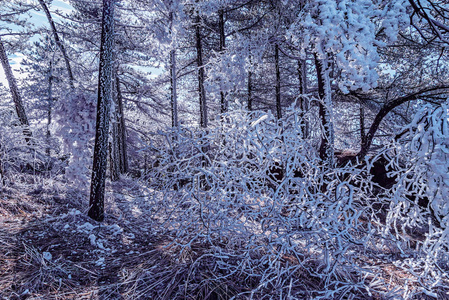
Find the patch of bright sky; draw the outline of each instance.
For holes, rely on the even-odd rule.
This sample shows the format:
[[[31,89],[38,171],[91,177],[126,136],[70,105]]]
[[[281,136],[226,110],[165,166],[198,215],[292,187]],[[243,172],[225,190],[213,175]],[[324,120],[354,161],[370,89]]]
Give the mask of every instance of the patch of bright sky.
[[[72,6],[63,0],[54,0],[49,6],[50,11],[55,22],[56,22],[61,18],[55,12],[57,11],[64,14],[72,11]],[[30,12],[30,16],[22,16],[28,19],[28,21],[36,27],[44,26],[49,27],[47,19],[44,12],[40,11],[32,10]],[[16,78],[21,78],[27,75],[26,74],[20,73],[19,69],[24,58],[24,54],[20,53],[9,54],[9,61],[14,74]],[[2,67],[0,65],[0,84],[8,87],[5,75]],[[21,29],[15,26],[9,25],[13,31],[18,31]],[[27,0],[24,2],[33,3],[38,3],[34,0]],[[30,40],[38,39],[38,37],[36,36]]]
[[[49,7],[50,11],[55,22],[58,22],[60,19],[59,15],[54,12],[57,12],[64,14],[70,13],[73,9],[71,5],[67,1],[63,0],[53,0]],[[24,16],[24,18],[28,18],[28,21],[36,27],[44,26],[48,28],[49,26],[48,21],[44,12],[34,10],[30,12],[30,16]],[[26,74],[19,71],[22,62],[25,57],[22,53],[16,53],[9,56],[9,61],[12,68],[14,74],[16,78],[22,78],[26,77]],[[136,68],[141,71],[146,72],[150,78],[155,77],[161,73],[161,68],[148,67],[136,66],[130,65],[130,67]],[[2,67],[0,65],[0,85],[8,86],[4,72]],[[37,0],[24,0],[25,2],[30,3],[37,3]],[[9,24],[10,29],[20,31],[20,28],[15,28]],[[36,36],[31,39],[31,41],[36,40],[40,37]]]

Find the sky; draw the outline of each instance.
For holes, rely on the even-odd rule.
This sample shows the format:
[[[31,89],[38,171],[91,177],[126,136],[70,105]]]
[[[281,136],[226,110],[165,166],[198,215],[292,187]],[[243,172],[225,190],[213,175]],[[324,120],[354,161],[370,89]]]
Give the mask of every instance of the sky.
[[[66,13],[70,12],[72,8],[68,3],[62,0],[54,0],[49,7],[50,11],[55,22],[57,22],[60,18],[54,12],[57,10],[61,12]],[[24,58],[24,54],[20,53],[9,54],[9,61],[14,73],[17,79],[26,76],[26,74],[20,74],[18,71],[20,67],[21,63]],[[29,18],[30,23],[31,23],[38,27],[43,26],[49,27],[47,19],[44,12],[40,11],[31,11],[31,18]],[[3,69],[0,64],[0,83],[7,87],[8,86]],[[36,1],[30,0],[25,0],[32,3]],[[27,18],[29,16],[23,16]],[[37,39],[38,37],[33,38]]]

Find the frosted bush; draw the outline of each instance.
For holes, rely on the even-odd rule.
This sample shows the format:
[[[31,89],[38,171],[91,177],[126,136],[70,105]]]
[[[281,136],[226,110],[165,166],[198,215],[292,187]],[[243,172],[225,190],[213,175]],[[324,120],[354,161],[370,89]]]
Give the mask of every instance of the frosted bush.
[[[63,145],[62,149],[64,154],[69,156],[68,163],[66,170],[66,178],[75,185],[84,186],[88,184],[90,177],[89,169],[92,164],[92,145],[95,135],[95,119],[96,121],[95,98],[91,95],[79,93],[78,94],[70,95],[59,102],[55,110],[56,122],[54,130],[55,135],[59,137]]]
[[[208,245],[210,253],[201,258],[213,257],[219,269],[217,280],[240,274],[256,278],[259,284],[249,288],[247,296],[263,295],[269,289],[273,295],[284,295],[289,293],[293,297],[320,297],[327,299],[368,290],[374,293],[383,293],[377,285],[371,284],[375,277],[362,270],[358,264],[361,251],[375,251],[378,247],[373,238],[376,234],[375,225],[367,221],[372,215],[370,184],[362,179],[361,175],[367,169],[350,167],[327,169],[322,166],[315,148],[302,135],[301,128],[303,121],[300,113],[292,107],[287,110],[284,118],[278,120],[270,113],[261,112],[233,111],[223,116],[222,123],[206,132],[196,129],[182,128],[173,132],[160,133],[165,137],[168,147],[159,149],[159,160],[148,176],[155,188],[162,191],[164,200],[153,204],[156,219],[175,236],[171,246],[180,248],[180,259],[186,259],[196,244]],[[306,286],[305,277],[316,281],[315,291]]]

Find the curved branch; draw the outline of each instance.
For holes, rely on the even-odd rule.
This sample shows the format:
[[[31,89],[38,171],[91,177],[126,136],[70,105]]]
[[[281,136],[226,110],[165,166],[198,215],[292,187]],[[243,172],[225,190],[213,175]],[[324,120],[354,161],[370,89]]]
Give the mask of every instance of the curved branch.
[[[377,114],[368,132],[362,141],[361,148],[360,152],[356,155],[362,160],[368,152],[370,148],[375,135],[381,123],[385,116],[395,108],[406,102],[420,99],[421,97],[430,96],[426,93],[437,91],[441,91],[436,94],[442,94],[441,90],[449,89],[449,86],[438,86],[421,90],[417,92],[401,97],[395,99],[385,104],[380,110]]]

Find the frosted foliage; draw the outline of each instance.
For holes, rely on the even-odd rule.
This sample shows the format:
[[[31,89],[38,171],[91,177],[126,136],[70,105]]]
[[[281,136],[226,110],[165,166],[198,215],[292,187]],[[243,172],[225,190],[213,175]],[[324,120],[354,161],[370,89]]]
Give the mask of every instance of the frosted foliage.
[[[95,134],[95,118],[96,113],[95,106],[95,98],[89,95],[81,94],[77,94],[68,97],[59,102],[56,108],[55,113],[56,124],[54,126],[55,133],[62,141],[63,148],[63,153],[70,156],[68,166],[66,170],[66,175],[67,179],[77,185],[84,186],[88,184],[90,176],[88,167],[92,166],[92,145]]]
[[[391,1],[383,1],[386,3],[383,9],[381,14],[382,18],[382,28],[387,36],[390,42],[395,42],[397,39],[398,31],[404,28],[410,24],[410,14],[407,13],[408,8],[409,10],[410,5],[409,1],[405,0],[393,0]]]
[[[289,29],[288,37],[303,50],[302,54],[305,58],[305,51],[309,49],[318,54],[319,58],[333,57],[337,67],[341,74],[334,79],[342,91],[346,93],[350,90],[361,89],[365,91],[377,85],[378,75],[376,69],[379,58],[376,46],[384,44],[375,36],[379,30],[376,25],[381,21],[388,38],[393,39],[401,27],[405,24],[404,19],[407,15],[403,12],[406,8],[402,1],[393,1],[385,6],[377,5],[377,1],[363,0],[350,1],[346,0],[337,1],[333,0],[316,0],[309,3]]]
[[[211,88],[216,86],[215,82],[219,82],[219,89],[222,91],[231,91],[234,89],[240,89],[244,88],[246,72],[245,68],[246,58],[240,54],[228,51],[221,55],[218,52],[209,62],[210,68],[207,69],[207,79],[211,84]]]
[[[396,171],[390,175],[398,177],[398,182],[393,188],[391,195],[391,202],[387,220],[388,224],[397,224],[399,228],[386,228],[389,232],[397,235],[400,231],[420,224],[429,227],[422,249],[427,255],[426,263],[430,264],[447,259],[447,249],[449,245],[449,141],[449,100],[440,106],[422,105],[410,125],[405,128],[405,133],[399,140],[388,147],[395,150],[396,154],[390,163]],[[431,269],[426,268],[426,272],[431,273]]]
[[[165,146],[157,147],[153,157],[154,166],[147,171],[146,178],[155,189],[155,197],[150,199],[152,219],[175,235],[169,247],[178,247],[180,261],[200,245],[208,245],[208,253],[196,260],[195,264],[213,260],[217,265],[217,281],[233,274],[246,274],[258,279],[258,284],[249,286],[247,292],[257,299],[268,292],[274,298],[281,299],[289,293],[289,299],[334,299],[358,293],[379,295],[379,297],[405,299],[414,292],[406,285],[393,287],[372,274],[382,274],[382,268],[375,262],[367,268],[366,263],[371,263],[369,256],[384,253],[385,249],[408,256],[401,248],[404,236],[382,236],[385,226],[379,216],[379,204],[383,200],[372,193],[374,185],[368,180],[367,167],[323,168],[315,147],[301,137],[301,114],[293,106],[287,109],[284,117],[278,120],[270,113],[260,112],[234,111],[223,115],[221,126],[209,128],[207,133],[197,128],[182,127],[175,131],[159,132],[159,136],[165,140]],[[414,270],[413,276],[420,276],[426,272],[416,269],[426,264],[428,270],[434,270],[434,262],[418,251],[413,253],[412,266],[404,266],[400,271],[407,273],[410,268]],[[304,283],[312,277],[322,285],[316,290],[304,287]],[[430,279],[429,284],[435,283],[435,279]],[[434,241],[429,241],[429,245],[435,245]],[[425,278],[422,285],[428,284]]]

